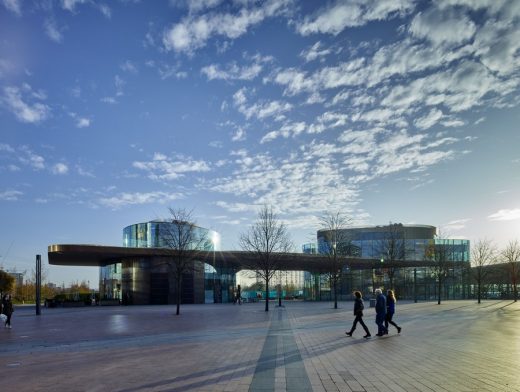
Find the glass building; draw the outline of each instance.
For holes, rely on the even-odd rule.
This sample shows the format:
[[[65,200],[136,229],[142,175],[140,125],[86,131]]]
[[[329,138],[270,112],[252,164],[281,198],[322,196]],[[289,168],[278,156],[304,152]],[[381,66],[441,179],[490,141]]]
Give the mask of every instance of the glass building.
[[[115,263],[100,268],[100,292],[101,300],[117,300],[125,304],[161,304],[174,303],[175,294],[164,258],[148,258],[126,259],[121,263]],[[168,236],[179,224],[181,229],[192,230],[190,234],[192,249],[200,250],[214,253],[220,251],[220,235],[215,231],[181,222],[177,223],[156,220],[148,222],[135,224],[123,228],[123,247],[140,248],[168,248]],[[181,293],[182,303],[210,303],[231,302],[232,294],[236,282],[234,269],[220,267],[216,269],[211,265],[198,261],[194,261],[193,270],[183,274]]]
[[[357,289],[369,298],[376,288],[394,289],[398,298],[429,300],[436,299],[438,295],[438,271],[433,267],[400,267],[390,266],[394,261],[406,264],[406,260],[433,260],[435,253],[442,249],[446,262],[443,268],[441,297],[445,299],[467,298],[469,296],[470,244],[468,240],[454,239],[436,239],[436,227],[427,225],[413,225],[391,224],[384,226],[376,226],[356,227],[339,230],[333,236],[331,230],[318,230],[317,235],[317,245],[305,244],[302,252],[313,254],[317,248],[317,254],[327,254],[332,245],[337,248],[338,254],[380,260],[378,267],[363,269],[351,269],[347,266],[343,267],[339,291],[339,299],[352,299],[352,292]],[[316,274],[306,273],[304,296],[309,300],[331,300],[333,296],[327,274]],[[331,244],[331,238],[336,242]]]

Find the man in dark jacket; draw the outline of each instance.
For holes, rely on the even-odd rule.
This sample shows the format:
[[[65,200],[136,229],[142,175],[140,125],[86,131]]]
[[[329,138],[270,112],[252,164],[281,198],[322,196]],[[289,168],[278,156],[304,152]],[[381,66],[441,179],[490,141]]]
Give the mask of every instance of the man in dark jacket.
[[[350,331],[345,333],[349,336],[352,336],[358,322],[361,324],[364,329],[366,334],[365,334],[364,338],[370,338],[371,336],[369,331],[362,318],[363,314],[364,305],[361,292],[359,291],[355,291],[354,294],[355,295],[354,310],[355,319],[353,323]]]
[[[382,336],[388,333],[387,327],[385,329],[384,323],[386,316],[386,312],[387,308],[386,303],[386,297],[382,293],[382,289],[375,289],[376,299],[376,323],[378,326],[378,331],[377,336]]]

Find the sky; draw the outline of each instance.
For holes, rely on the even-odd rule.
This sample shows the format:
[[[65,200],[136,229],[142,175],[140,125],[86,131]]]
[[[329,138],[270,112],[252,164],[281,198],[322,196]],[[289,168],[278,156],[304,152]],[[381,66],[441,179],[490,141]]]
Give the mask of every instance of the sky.
[[[0,267],[30,274],[37,254],[41,254],[48,280],[59,285],[84,280],[97,287],[98,268],[48,266],[46,248],[52,244],[91,244],[121,246],[124,226],[168,217],[168,207],[192,209],[197,224],[220,232],[223,250],[239,250],[238,236],[248,229],[261,205],[272,205],[288,227],[297,252],[303,243],[315,241],[320,215],[341,210],[356,225],[397,223],[435,225],[452,238],[490,239],[500,247],[520,236],[520,2],[505,0],[350,0],[340,1],[250,0],[136,1],[60,0],[0,0]]]

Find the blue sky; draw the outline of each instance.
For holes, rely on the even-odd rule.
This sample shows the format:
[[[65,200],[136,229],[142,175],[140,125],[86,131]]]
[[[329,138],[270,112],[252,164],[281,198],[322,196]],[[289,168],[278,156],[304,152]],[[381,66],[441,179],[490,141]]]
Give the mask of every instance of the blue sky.
[[[238,235],[247,229],[261,204],[272,204],[289,227],[296,248],[311,240],[319,226],[318,219],[325,211],[341,210],[353,218],[356,225],[395,222],[436,225],[452,237],[493,240],[500,246],[520,236],[520,111],[520,2],[505,0],[442,0],[435,2],[404,0],[291,1],[209,0],[186,1],[0,0],[0,256],[4,268],[30,271],[39,252],[46,264],[47,245],[59,243],[122,245],[122,228],[130,224],[167,217],[167,206],[193,209],[198,224],[221,232],[223,249],[237,249]],[[49,280],[59,284],[84,279],[97,284],[98,269],[48,266]]]

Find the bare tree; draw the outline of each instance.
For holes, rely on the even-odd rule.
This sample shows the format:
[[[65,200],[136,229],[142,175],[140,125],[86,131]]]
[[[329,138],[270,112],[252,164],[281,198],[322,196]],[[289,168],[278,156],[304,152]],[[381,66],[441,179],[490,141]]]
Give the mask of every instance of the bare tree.
[[[377,250],[384,262],[388,262],[390,266],[386,268],[390,282],[390,289],[394,289],[394,278],[397,268],[393,264],[394,261],[400,260],[404,260],[406,256],[406,245],[404,236],[403,225],[400,223],[394,223],[390,222],[389,225],[384,227],[385,230],[383,234],[383,238],[379,240]]]
[[[328,257],[328,275],[333,292],[334,304],[334,309],[338,309],[338,287],[341,277],[343,268],[346,264],[346,260],[345,256],[349,254],[351,247],[351,239],[346,230],[352,224],[352,219],[339,212],[326,212],[320,219],[321,228],[318,232],[319,249],[319,253],[324,254]]]
[[[491,272],[491,266],[497,262],[497,250],[493,243],[489,240],[479,240],[472,246],[471,253],[471,261],[473,266],[472,275],[477,285],[477,296],[478,304],[480,304],[483,290],[486,282]]]
[[[449,239],[446,239],[442,237],[441,233],[439,233],[434,240],[431,241],[427,246],[425,250],[425,258],[433,263],[430,270],[437,281],[438,289],[438,304],[441,304],[442,289],[444,286],[445,280],[448,275],[449,271],[453,266],[454,254],[454,248]]]
[[[182,281],[185,274],[197,272],[200,268],[197,264],[196,257],[200,250],[209,250],[210,245],[210,241],[207,236],[207,232],[198,227],[194,222],[192,212],[182,208],[175,209],[169,207],[169,219],[165,220],[168,224],[159,226],[159,242],[161,246],[169,250],[170,255],[166,258],[164,263],[168,269],[168,277],[171,294],[171,286],[175,287],[176,315],[180,315],[180,308],[182,289]]]
[[[511,240],[506,246],[504,250],[501,253],[501,258],[505,261],[511,285],[512,285],[514,302],[517,302],[518,298],[518,285],[520,265],[520,245],[518,240]]]
[[[253,261],[247,266],[256,272],[265,282],[265,290],[266,296],[265,311],[269,311],[269,284],[274,275],[279,269],[279,262],[280,256],[290,251],[293,247],[286,225],[278,219],[271,206],[264,205],[259,212],[256,220],[246,233],[241,234],[239,241],[241,248],[245,251],[251,253]]]

